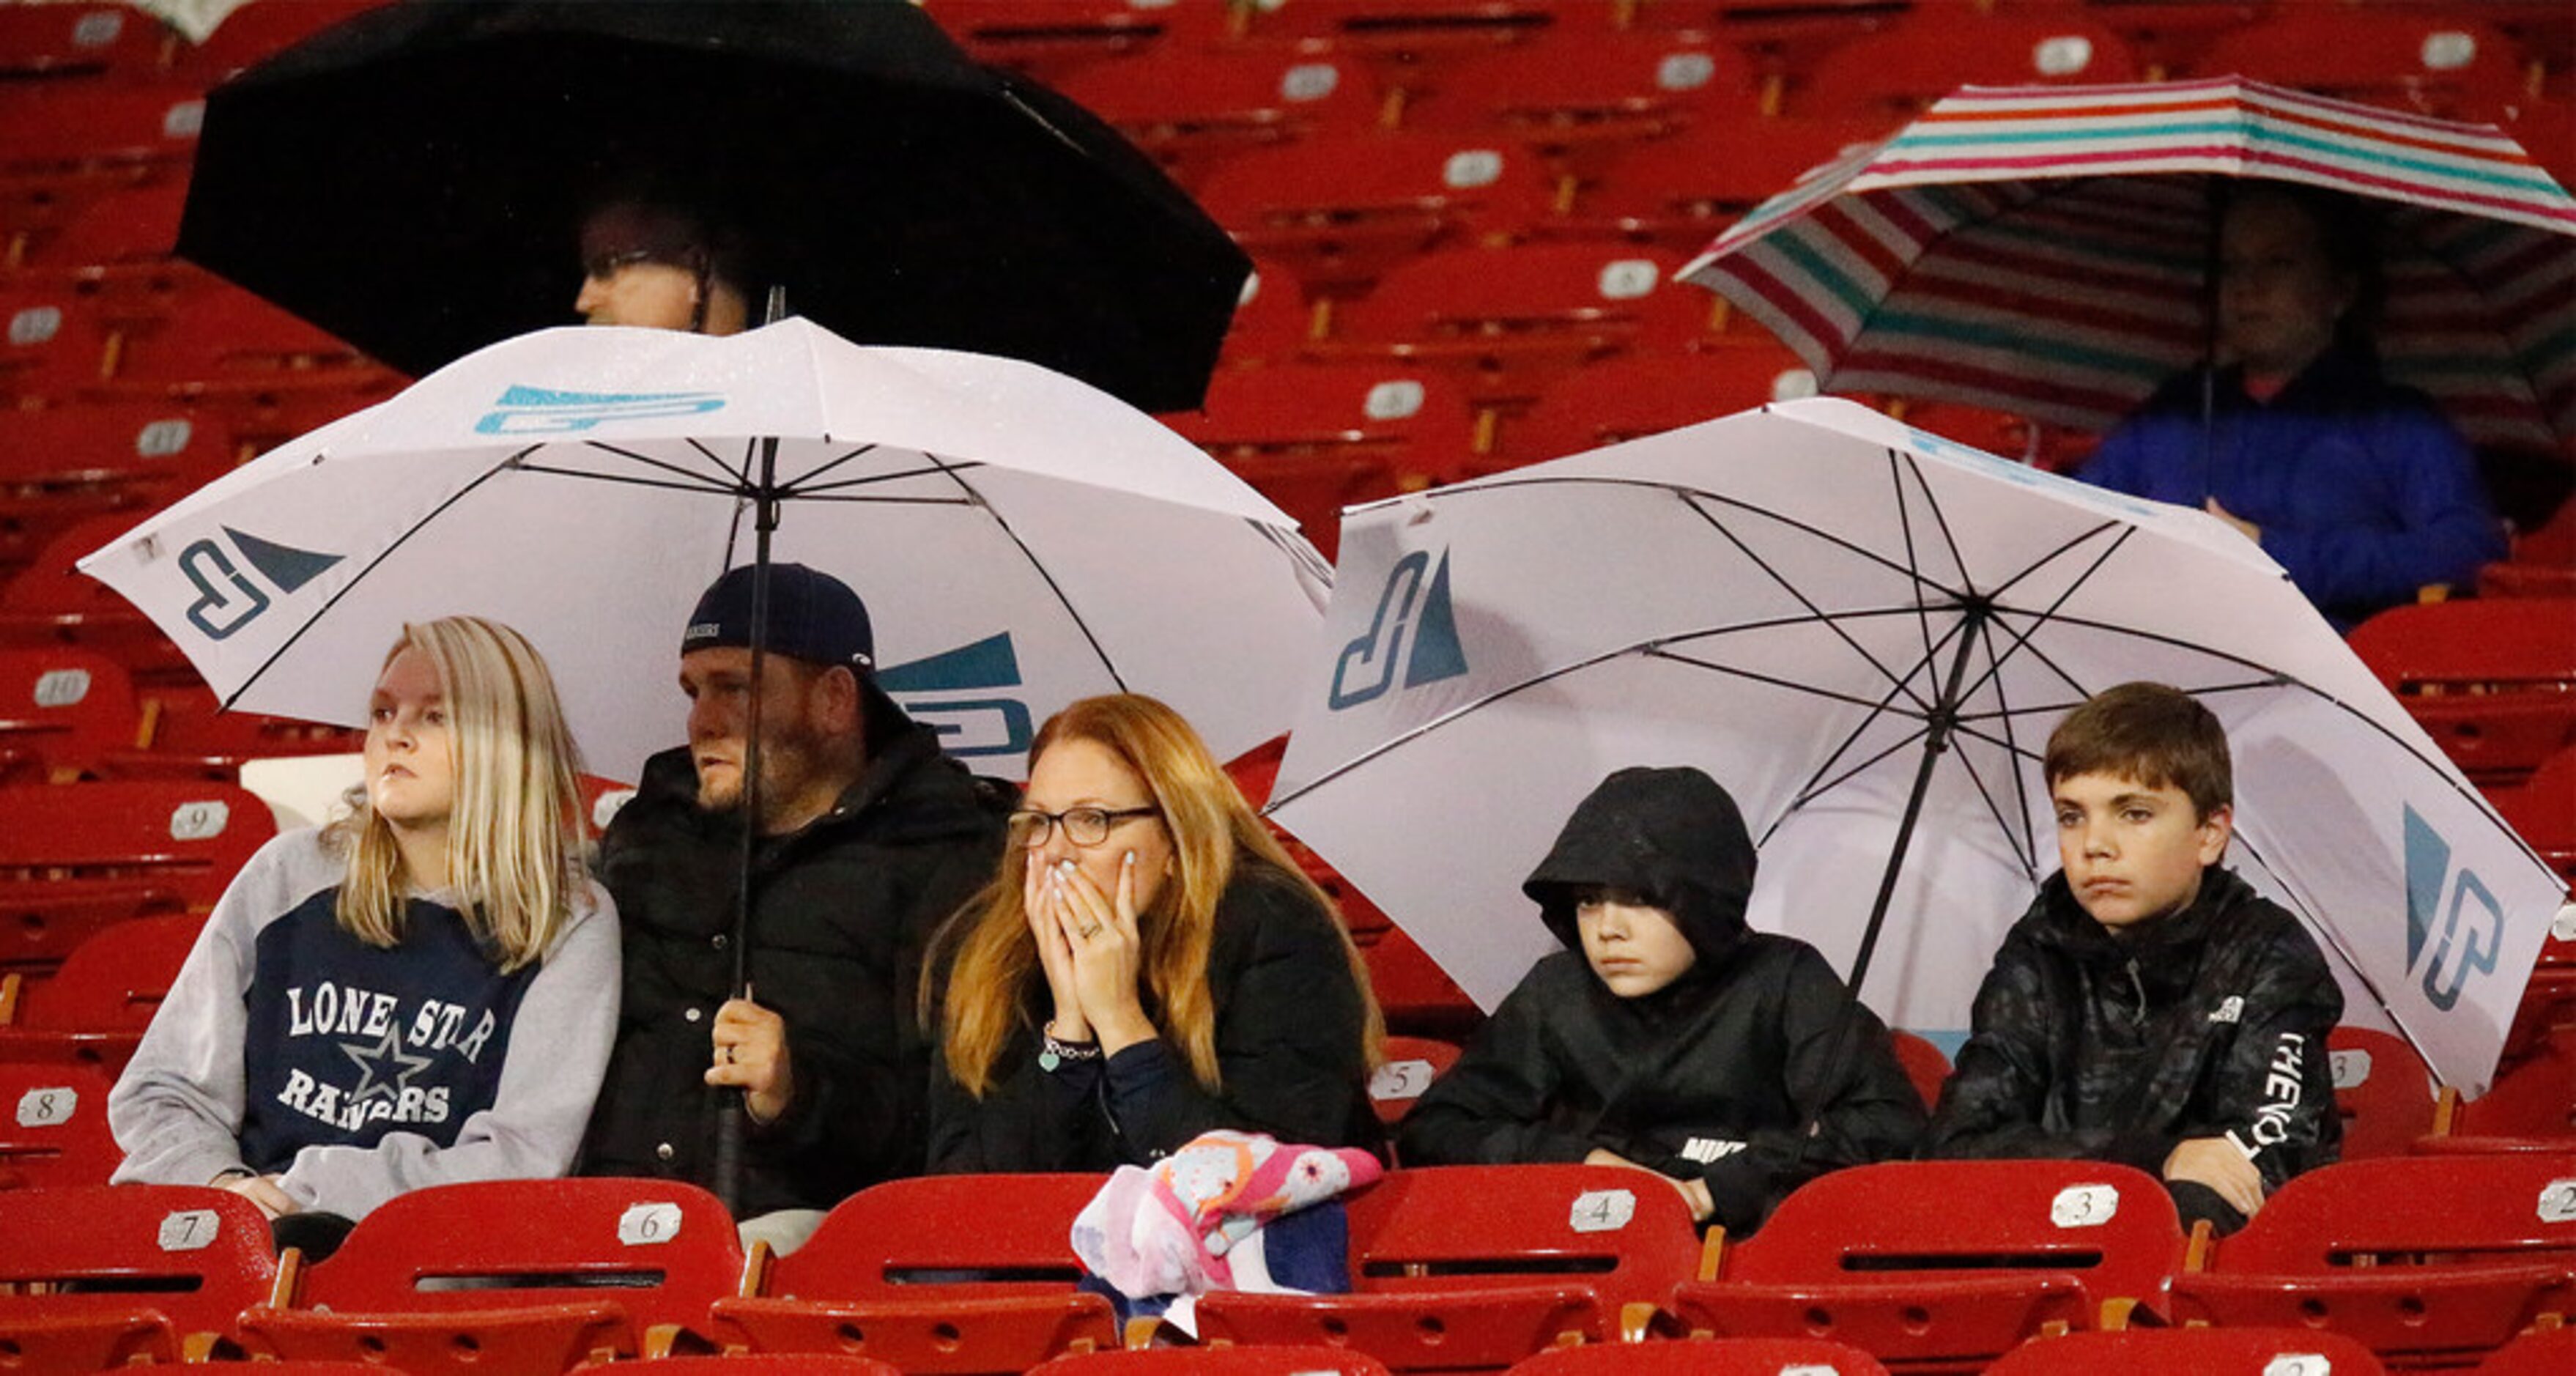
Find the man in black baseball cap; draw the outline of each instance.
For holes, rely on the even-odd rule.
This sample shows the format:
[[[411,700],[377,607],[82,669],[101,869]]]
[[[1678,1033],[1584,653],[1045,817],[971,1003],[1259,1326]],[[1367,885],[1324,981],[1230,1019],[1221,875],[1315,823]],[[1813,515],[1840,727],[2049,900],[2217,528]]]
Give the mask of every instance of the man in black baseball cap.
[[[734,568],[711,584],[681,631],[680,686],[690,700],[687,746],[658,754],[603,839],[600,872],[618,906],[624,935],[624,998],[618,1043],[593,1118],[583,1167],[589,1173],[710,1181],[717,1096],[740,1088],[750,1120],[737,1209],[746,1233],[787,1251],[839,1199],[868,1184],[918,1170],[927,1052],[911,1013],[929,932],[996,872],[1007,806],[940,752],[935,732],[911,721],[875,683],[873,626],[861,598],[835,578],[797,563],[770,566],[760,694],[760,813],[755,822],[745,808],[754,570]],[[731,998],[735,893],[745,823],[755,828],[746,997]]]

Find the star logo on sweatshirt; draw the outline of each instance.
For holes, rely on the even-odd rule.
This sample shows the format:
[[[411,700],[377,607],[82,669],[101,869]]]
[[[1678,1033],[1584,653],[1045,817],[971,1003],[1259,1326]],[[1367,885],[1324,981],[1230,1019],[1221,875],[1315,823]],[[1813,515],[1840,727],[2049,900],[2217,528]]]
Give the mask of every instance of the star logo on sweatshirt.
[[[339,1048],[360,1068],[361,1078],[357,1086],[349,1092],[350,1103],[362,1103],[375,1096],[396,1100],[401,1089],[408,1087],[411,1078],[432,1063],[433,1057],[406,1054],[403,1050],[399,1030],[390,1027],[372,1047],[364,1043],[342,1043]],[[389,1062],[396,1067],[389,1079],[384,1074]]]

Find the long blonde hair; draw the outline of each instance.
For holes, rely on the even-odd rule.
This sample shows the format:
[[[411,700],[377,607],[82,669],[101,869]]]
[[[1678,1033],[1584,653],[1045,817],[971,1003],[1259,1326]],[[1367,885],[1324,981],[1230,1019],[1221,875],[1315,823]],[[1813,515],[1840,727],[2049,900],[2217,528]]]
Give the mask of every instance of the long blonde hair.
[[[1145,1001],[1163,1036],[1181,1052],[1197,1082],[1212,1094],[1221,1090],[1213,996],[1206,977],[1218,905],[1242,862],[1266,868],[1332,916],[1332,901],[1289,857],[1185,720],[1170,707],[1148,696],[1125,694],[1080,699],[1049,719],[1034,739],[1032,761],[1059,741],[1086,740],[1108,750],[1143,781],[1173,840],[1177,872],[1139,917]],[[1039,978],[1040,963],[1022,899],[1028,847],[1009,846],[997,879],[967,905],[950,934],[957,948],[941,1026],[949,1074],[978,1098],[997,1080],[994,1067],[1017,1026],[1030,1022],[1022,997]],[[1334,923],[1364,1008],[1367,1060],[1378,1061],[1384,1028],[1360,955],[1335,915]]]
[[[407,648],[423,654],[437,674],[448,718],[454,800],[447,826],[448,880],[471,930],[506,972],[540,959],[568,917],[573,896],[587,881],[580,857],[579,760],[548,667],[526,637],[506,626],[477,617],[450,617],[407,626],[384,658],[387,665]],[[392,947],[401,939],[410,881],[390,825],[375,812],[363,786],[353,794],[353,813],[331,827],[330,836],[346,853],[348,869],[335,904],[342,928],[371,946]]]

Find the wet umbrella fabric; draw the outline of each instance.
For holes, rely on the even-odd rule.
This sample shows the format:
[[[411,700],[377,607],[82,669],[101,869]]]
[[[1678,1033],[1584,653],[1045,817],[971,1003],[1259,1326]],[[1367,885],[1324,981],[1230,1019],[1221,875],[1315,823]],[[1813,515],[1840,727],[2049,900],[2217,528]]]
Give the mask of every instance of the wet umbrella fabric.
[[[833,572],[866,599],[875,627],[879,683],[979,772],[1018,776],[1035,723],[1076,696],[1129,689],[1165,697],[1225,755],[1265,741],[1287,725],[1292,678],[1311,652],[1329,573],[1287,517],[1185,440],[1111,396],[1030,364],[956,352],[853,346],[800,319],[722,339],[643,329],[559,328],[491,347],[226,475],[82,561],[171,635],[229,707],[356,725],[383,652],[403,622],[471,612],[516,625],[548,656],[593,772],[630,781],[648,754],[684,740],[684,704],[671,679],[688,610],[720,572],[752,562],[762,506],[775,508],[774,558]],[[758,481],[772,440],[775,477]]]
[[[2204,358],[2210,338],[2205,289],[2214,227],[2213,190],[2226,177],[2267,179],[2341,190],[2380,212],[2387,297],[2373,336],[2391,379],[2426,390],[2473,442],[2576,457],[2576,202],[2500,130],[2344,103],[2232,77],[2141,86],[1961,89],[1882,144],[1852,152],[1748,213],[1679,274],[1724,295],[1788,342],[1832,393],[1882,393],[1958,401],[2098,431],[2117,423],[2164,381]]]
[[[1695,764],[1731,790],[1762,848],[1752,922],[1810,940],[1849,973],[1874,940],[1859,989],[1890,1022],[1934,1033],[1965,1031],[1972,994],[2005,930],[2056,864],[2053,815],[2036,763],[2053,724],[2092,691],[2142,678],[2191,690],[2226,722],[2237,769],[2237,837],[2227,863],[2307,922],[2347,986],[2352,1021],[2401,1030],[2452,1085],[2483,1085],[2563,889],[2258,549],[2208,515],[2101,492],[1947,442],[1840,399],[1784,404],[1346,513],[1334,600],[1273,795],[1272,814],[1390,915],[1478,1001],[1490,1008],[1551,943],[1517,888],[1578,798],[1619,766]]]
[[[1150,411],[1189,408],[1200,400],[1249,263],[1214,223],[1109,127],[1035,83],[972,63],[917,6],[892,1],[698,3],[403,3],[358,16],[251,68],[211,93],[178,245],[181,255],[293,311],[400,369],[423,374],[483,345],[572,319],[580,219],[599,197],[638,186],[728,223],[750,240],[755,313],[764,286],[783,285],[789,309],[859,342],[962,349],[1028,359],[1085,380]]]

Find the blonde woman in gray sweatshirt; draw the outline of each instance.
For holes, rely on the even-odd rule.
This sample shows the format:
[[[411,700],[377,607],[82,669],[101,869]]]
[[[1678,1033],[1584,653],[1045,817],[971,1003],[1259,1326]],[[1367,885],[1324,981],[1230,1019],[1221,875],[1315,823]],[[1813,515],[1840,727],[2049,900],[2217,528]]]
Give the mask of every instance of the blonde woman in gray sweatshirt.
[[[110,1125],[126,1155],[116,1181],[221,1185],[253,1199],[287,1236],[333,1245],[346,1225],[403,1191],[453,1181],[558,1176],[569,1169],[603,1073],[618,1011],[619,941],[613,905],[579,862],[578,761],[545,663],[517,631],[475,617],[410,624],[388,655],[370,700],[364,782],[345,821],[283,835],[261,849],[227,889],[108,1102]]]

